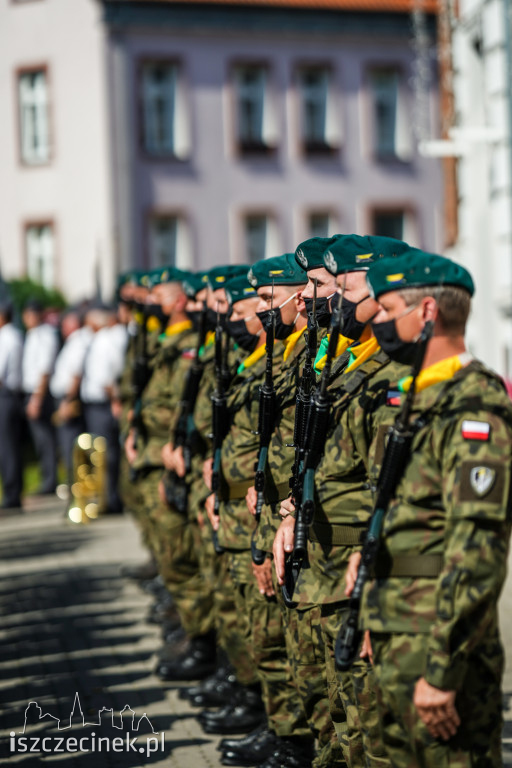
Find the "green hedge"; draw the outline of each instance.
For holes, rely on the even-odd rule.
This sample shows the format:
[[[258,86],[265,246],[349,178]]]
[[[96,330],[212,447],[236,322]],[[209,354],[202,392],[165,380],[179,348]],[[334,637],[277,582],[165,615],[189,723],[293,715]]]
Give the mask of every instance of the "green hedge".
[[[44,307],[59,310],[66,308],[67,302],[65,298],[61,292],[55,289],[49,289],[27,277],[27,278],[16,279],[6,282],[16,310],[20,312],[26,302],[30,299],[38,299]]]

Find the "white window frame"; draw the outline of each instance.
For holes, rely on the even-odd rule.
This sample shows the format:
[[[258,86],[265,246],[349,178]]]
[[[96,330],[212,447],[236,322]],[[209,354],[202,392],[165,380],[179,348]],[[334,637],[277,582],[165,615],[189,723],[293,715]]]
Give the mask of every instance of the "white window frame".
[[[27,270],[28,276],[34,281],[43,285],[47,288],[51,289],[55,287],[56,264],[55,236],[54,227],[51,222],[43,222],[41,223],[29,223],[25,225],[25,247]]]
[[[418,239],[418,232],[416,212],[412,209],[403,205],[398,204],[395,206],[387,207],[376,205],[371,208],[370,231],[376,235],[382,235],[382,232],[374,231],[375,219],[377,215],[402,215],[403,219],[401,239],[407,242],[415,243]]]
[[[193,265],[191,234],[187,218],[180,212],[166,212],[151,214],[149,225],[149,259],[151,268],[163,266],[175,266],[181,269],[190,269]],[[159,257],[159,253],[165,253],[165,246],[163,249],[161,243],[165,236],[162,232],[158,232],[158,226],[166,222],[173,223],[174,229],[173,237],[174,242],[170,247],[167,254]]]
[[[51,157],[50,134],[49,100],[48,77],[46,68],[41,67],[19,72],[18,77],[18,93],[20,132],[20,140],[21,160],[28,165],[40,165],[48,163]]]
[[[158,157],[165,156],[184,160],[190,156],[190,128],[184,80],[179,61],[161,60],[147,60],[142,63],[141,78],[142,121],[143,147],[149,155]],[[165,74],[159,83],[155,78],[156,73]]]
[[[407,162],[412,159],[413,151],[413,141],[410,117],[407,106],[407,98],[405,90],[405,80],[401,67],[389,65],[380,67],[372,67],[370,71],[370,86],[372,133],[372,144],[375,156],[380,160],[395,159]],[[383,125],[383,121],[378,119],[379,102],[383,110],[388,110],[388,126]],[[386,129],[381,132],[380,127]]]
[[[306,237],[313,237],[317,236],[322,237],[329,237],[334,234],[335,224],[335,218],[330,210],[310,210],[307,214],[307,232]],[[327,231],[319,232],[313,230],[312,223],[312,219],[316,216],[326,217],[327,221]]]

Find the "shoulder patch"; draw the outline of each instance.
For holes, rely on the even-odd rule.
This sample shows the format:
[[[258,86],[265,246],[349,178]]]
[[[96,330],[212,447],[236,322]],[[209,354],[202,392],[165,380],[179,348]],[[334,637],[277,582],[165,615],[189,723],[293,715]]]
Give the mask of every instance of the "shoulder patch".
[[[185,359],[195,359],[196,355],[196,350],[193,348],[189,349],[187,349],[183,351],[181,357]]]
[[[490,425],[488,422],[484,422],[469,420],[463,420],[461,429],[463,438],[467,440],[489,441],[490,435]]]
[[[486,462],[486,464],[479,464],[476,462],[463,462],[461,466],[460,481],[460,501],[463,502],[481,500],[489,503],[502,504],[505,487],[505,473],[503,465],[495,462]]]

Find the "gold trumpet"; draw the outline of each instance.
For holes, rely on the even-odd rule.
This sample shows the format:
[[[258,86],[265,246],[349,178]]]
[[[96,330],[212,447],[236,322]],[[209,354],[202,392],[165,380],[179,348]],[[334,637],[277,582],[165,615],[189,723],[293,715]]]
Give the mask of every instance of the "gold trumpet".
[[[107,505],[106,484],[106,441],[104,437],[88,433],[82,433],[75,440],[73,448],[73,476],[74,480],[71,486],[71,498],[67,515],[72,523],[88,523],[102,514],[105,510]]]

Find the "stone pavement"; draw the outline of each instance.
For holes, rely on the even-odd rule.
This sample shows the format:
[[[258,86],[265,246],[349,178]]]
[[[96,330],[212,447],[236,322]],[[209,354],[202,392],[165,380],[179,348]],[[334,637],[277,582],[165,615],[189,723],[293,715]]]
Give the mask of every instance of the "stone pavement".
[[[120,563],[136,563],[145,559],[135,527],[129,517],[107,517],[83,527],[66,522],[61,504],[53,499],[28,499],[26,512],[17,516],[0,518],[1,534],[0,544],[0,765],[7,763],[28,768],[34,766],[100,768],[104,766],[168,768],[215,768],[219,766],[218,739],[204,734],[194,718],[195,711],[177,697],[177,687],[164,685],[151,673],[155,662],[154,653],[160,643],[158,629],[143,620],[152,600],[135,585],[119,576]],[[508,581],[501,603],[503,634],[508,656],[505,684],[506,723],[504,734],[505,765],[512,767],[512,580]],[[85,736],[81,752],[70,754]],[[136,743],[133,727],[141,719]],[[28,752],[45,747],[53,752]],[[123,713],[123,731],[119,711],[131,707]],[[21,741],[26,717],[25,742]]]

